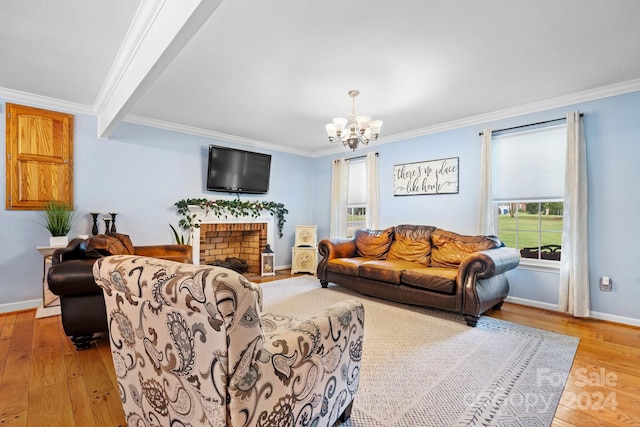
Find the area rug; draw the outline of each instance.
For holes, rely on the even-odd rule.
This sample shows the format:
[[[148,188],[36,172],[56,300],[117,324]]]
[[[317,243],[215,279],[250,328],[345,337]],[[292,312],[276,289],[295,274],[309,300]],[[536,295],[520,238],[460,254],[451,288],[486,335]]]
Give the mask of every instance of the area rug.
[[[419,308],[364,296],[333,284],[324,290],[315,276],[300,276],[262,284],[264,295],[263,311],[307,317],[336,302],[346,299],[360,300],[365,308],[365,330],[361,378],[351,417],[343,426],[351,427],[464,426],[550,426],[569,373],[579,339],[482,316],[476,328],[467,327],[462,316],[438,310]]]

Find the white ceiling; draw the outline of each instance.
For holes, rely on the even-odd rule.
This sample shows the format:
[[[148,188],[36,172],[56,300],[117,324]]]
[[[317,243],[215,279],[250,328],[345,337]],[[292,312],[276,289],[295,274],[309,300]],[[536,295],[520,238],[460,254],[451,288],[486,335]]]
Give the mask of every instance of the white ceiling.
[[[347,116],[352,105],[347,91],[360,89],[356,111],[384,121],[379,144],[465,124],[472,124],[612,94],[640,90],[640,0],[393,0],[329,0],[312,2],[296,0],[108,0],[25,0],[0,2],[0,97],[39,105],[98,115],[107,136],[120,119],[310,156],[326,154],[342,148],[328,142],[323,126],[335,116]],[[188,9],[183,17],[175,8]]]

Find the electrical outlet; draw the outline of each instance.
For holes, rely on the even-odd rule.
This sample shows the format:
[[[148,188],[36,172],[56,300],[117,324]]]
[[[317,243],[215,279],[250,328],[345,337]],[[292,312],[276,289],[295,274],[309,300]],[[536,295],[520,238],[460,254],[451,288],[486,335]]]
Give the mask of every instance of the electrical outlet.
[[[601,291],[610,292],[612,291],[612,282],[609,276],[602,276],[600,280],[600,289]]]

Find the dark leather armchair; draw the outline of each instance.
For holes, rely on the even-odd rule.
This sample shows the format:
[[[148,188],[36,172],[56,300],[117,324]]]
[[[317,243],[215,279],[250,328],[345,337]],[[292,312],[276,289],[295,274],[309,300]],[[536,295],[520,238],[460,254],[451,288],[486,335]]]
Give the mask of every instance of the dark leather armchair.
[[[167,245],[133,246],[128,236],[119,234],[93,236],[87,239],[73,239],[67,247],[56,250],[52,256],[52,264],[48,274],[48,286],[51,291],[60,297],[62,321],[65,333],[70,337],[75,346],[79,350],[88,348],[95,333],[108,331],[106,309],[102,290],[95,282],[93,274],[93,265],[98,258],[110,255],[129,254],[159,258],[192,264],[192,248],[188,245]]]

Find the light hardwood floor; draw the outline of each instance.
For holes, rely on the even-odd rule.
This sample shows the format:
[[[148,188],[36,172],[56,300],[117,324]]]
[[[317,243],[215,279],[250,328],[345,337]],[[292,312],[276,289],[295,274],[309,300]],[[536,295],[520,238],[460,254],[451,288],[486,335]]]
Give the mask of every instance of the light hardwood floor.
[[[107,340],[98,340],[88,350],[76,351],[63,331],[59,316],[35,320],[35,310],[14,313],[0,314],[0,426],[112,427],[125,425],[117,390],[116,381]],[[501,311],[488,313],[492,316],[516,323],[578,337],[581,341],[553,425],[558,427],[613,426],[640,426],[640,328],[590,319],[579,319],[549,311],[506,303]],[[291,277],[287,272],[279,272],[277,276],[268,278],[250,277],[255,282],[271,281]]]

